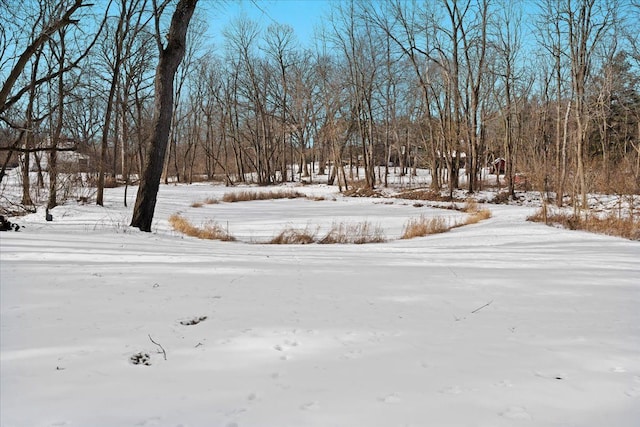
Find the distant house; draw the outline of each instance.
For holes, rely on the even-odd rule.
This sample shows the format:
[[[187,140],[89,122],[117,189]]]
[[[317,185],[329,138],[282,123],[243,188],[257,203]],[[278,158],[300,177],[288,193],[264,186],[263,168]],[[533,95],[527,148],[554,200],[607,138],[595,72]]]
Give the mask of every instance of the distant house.
[[[88,172],[90,164],[90,156],[75,151],[77,144],[75,140],[70,138],[62,138],[56,146],[64,151],[57,151],[57,161],[58,171],[63,172]],[[38,163],[41,170],[45,171],[49,171],[49,151],[43,150],[47,147],[52,147],[47,137],[41,144],[43,151],[33,153],[29,153],[30,159],[30,171],[38,171]]]

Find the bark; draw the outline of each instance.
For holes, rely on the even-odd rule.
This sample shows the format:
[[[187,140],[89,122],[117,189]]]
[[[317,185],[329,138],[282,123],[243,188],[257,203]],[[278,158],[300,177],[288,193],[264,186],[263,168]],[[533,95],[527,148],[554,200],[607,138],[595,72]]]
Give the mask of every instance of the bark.
[[[166,47],[161,50],[155,80],[155,96],[152,128],[147,155],[138,191],[132,219],[131,226],[139,228],[141,231],[150,232],[162,173],[170,129],[173,105],[174,85],[174,77],[185,52],[187,30],[198,0],[180,0],[176,7],[172,18]]]

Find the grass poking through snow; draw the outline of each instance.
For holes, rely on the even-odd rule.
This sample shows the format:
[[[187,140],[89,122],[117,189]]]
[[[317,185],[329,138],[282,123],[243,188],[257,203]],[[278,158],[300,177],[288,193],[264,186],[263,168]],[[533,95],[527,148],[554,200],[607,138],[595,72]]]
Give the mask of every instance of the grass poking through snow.
[[[218,224],[214,222],[210,222],[201,227],[197,227],[193,225],[186,219],[178,214],[174,214],[169,219],[169,223],[175,231],[177,231],[192,237],[196,237],[202,239],[228,241],[235,241],[235,238],[232,236]]]
[[[401,239],[410,239],[434,234],[443,233],[452,229],[447,224],[443,217],[428,218],[424,216],[420,216],[419,218],[415,218],[409,219],[404,228]]]
[[[461,211],[467,213],[465,217],[461,222],[457,222],[449,226],[446,220],[442,217],[429,218],[422,216],[418,218],[411,219],[406,223],[400,239],[408,239],[446,232],[454,228],[461,227],[467,225],[475,224],[491,217],[491,212],[487,209],[481,209],[475,200],[468,199]]]
[[[380,226],[374,226],[365,220],[364,222],[351,224],[347,223],[334,223],[328,233],[317,242],[321,244],[345,244],[349,243],[354,244],[377,243],[387,242],[386,241],[383,230]]]
[[[312,232],[307,229],[302,229],[286,228],[271,240],[267,243],[274,244],[310,244],[315,242],[316,238],[316,234]]]
[[[279,199],[286,199],[303,198],[307,195],[294,190],[282,190],[280,191],[243,191],[227,193],[223,196],[222,201],[230,203],[244,201],[266,200]]]
[[[640,218],[635,218],[631,216],[621,216],[613,212],[606,216],[602,217],[593,214],[589,215],[577,215],[572,212],[554,211],[544,206],[533,215],[526,219],[533,222],[541,222],[548,225],[557,226],[573,230],[580,230],[624,238],[632,240],[640,240]]]

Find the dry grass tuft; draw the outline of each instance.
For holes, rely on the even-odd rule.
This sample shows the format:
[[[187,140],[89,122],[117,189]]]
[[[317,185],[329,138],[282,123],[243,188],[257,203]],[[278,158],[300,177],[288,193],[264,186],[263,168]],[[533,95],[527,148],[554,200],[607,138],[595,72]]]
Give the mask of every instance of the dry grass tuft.
[[[428,201],[452,201],[452,199],[448,196],[443,195],[438,192],[431,189],[413,189],[404,191],[395,196],[397,198],[409,200]]]
[[[434,234],[443,233],[450,230],[450,226],[447,226],[446,221],[441,217],[428,218],[423,215],[418,218],[410,219],[405,226],[402,234],[401,239],[410,239]]]
[[[204,204],[210,205],[214,204],[218,204],[219,202],[219,200],[215,198],[211,197],[204,199]]]
[[[475,224],[483,220],[489,219],[492,215],[490,210],[486,209],[478,209],[473,212],[464,211],[470,214],[466,218],[461,225],[468,225]]]
[[[342,223],[336,224],[334,223],[328,233],[317,242],[321,244],[350,244],[382,243],[386,241],[383,230],[380,226],[374,226],[365,220],[363,223],[349,224]]]
[[[230,203],[244,201],[268,200],[279,199],[287,199],[302,198],[306,197],[304,194],[294,190],[282,190],[280,191],[242,191],[230,193],[227,193],[223,196],[222,201]]]
[[[189,236],[201,239],[229,241],[233,241],[236,239],[214,221],[206,224],[200,228],[193,225],[185,218],[177,214],[173,214],[169,219],[169,222],[175,231],[177,231]]]
[[[533,215],[527,218],[528,221],[537,222],[541,222],[553,226],[558,226],[572,230],[580,230],[624,238],[632,240],[640,240],[640,219],[632,217],[622,217],[617,215],[613,212],[606,216],[602,217],[595,215],[587,215],[583,216],[568,212],[552,211],[551,213],[545,205]]]
[[[452,225],[447,225],[445,220],[441,217],[429,218],[422,216],[419,218],[409,220],[405,225],[401,239],[410,239],[435,234],[447,232],[452,229],[468,225],[475,224],[491,217],[491,211],[487,209],[481,209],[475,200],[468,199],[464,207],[460,210],[468,214],[463,220]]]
[[[201,202],[193,202],[190,206],[193,208],[199,208],[203,206],[203,203]]]
[[[481,208],[477,201],[469,197],[465,202],[465,204],[461,211],[468,214],[461,223],[456,224],[451,228],[454,228],[478,223],[479,222],[490,218],[492,215],[490,210]]]
[[[465,204],[461,210],[462,212],[469,213],[474,213],[479,211],[480,209],[478,204],[475,199],[471,198],[467,198],[465,201]]]
[[[281,232],[270,241],[267,243],[274,244],[310,244],[315,242],[316,237],[315,233],[311,232],[307,229],[302,230],[298,229],[288,228]]]

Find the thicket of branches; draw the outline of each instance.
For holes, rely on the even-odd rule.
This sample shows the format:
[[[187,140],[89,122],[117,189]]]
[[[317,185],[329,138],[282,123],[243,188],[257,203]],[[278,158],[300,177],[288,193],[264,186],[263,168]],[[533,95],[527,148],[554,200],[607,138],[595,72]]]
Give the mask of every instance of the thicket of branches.
[[[210,4],[197,10],[189,32],[186,55],[176,75],[174,106],[168,153],[163,176],[165,181],[222,180],[228,184],[250,181],[265,184],[296,180],[318,174],[329,183],[348,188],[357,171],[368,188],[387,184],[389,164],[408,175],[418,167],[431,169],[433,189],[452,191],[460,186],[460,170],[466,173],[465,187],[470,193],[490,184],[506,187],[512,195],[523,180],[561,205],[565,194],[584,204],[587,192],[638,193],[640,186],[640,4],[635,0],[541,0],[535,4],[498,0],[374,1],[331,2],[331,13],[316,30],[313,46],[302,46],[291,27],[274,23],[264,28],[244,17],[226,25],[221,41],[210,46],[206,16],[217,13]],[[164,10],[171,1],[145,0],[28,0],[18,9],[7,0],[0,0],[0,183],[9,167],[22,166],[23,205],[33,205],[32,195],[47,186],[48,206],[54,207],[61,196],[57,191],[79,172],[96,188],[100,204],[104,186],[135,183],[143,165],[153,106],[153,79],[158,53],[154,31],[168,26]],[[505,159],[505,175],[496,182],[487,182],[483,171],[496,157]],[[28,171],[38,172],[34,183]]]

